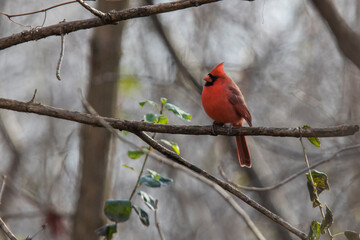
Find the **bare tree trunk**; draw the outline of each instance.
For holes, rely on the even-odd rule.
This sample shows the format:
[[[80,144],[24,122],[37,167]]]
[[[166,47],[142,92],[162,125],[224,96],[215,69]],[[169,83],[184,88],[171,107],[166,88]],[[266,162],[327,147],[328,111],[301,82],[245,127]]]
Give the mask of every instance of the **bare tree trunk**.
[[[110,135],[106,130],[82,125],[81,134],[82,168],[79,198],[76,211],[74,218],[72,239],[85,239],[90,240],[99,238],[95,235],[94,230],[103,224],[102,216],[102,212],[105,195],[108,151],[110,143]],[[119,67],[121,40],[121,35],[123,28],[123,23],[116,26],[107,26],[95,29],[91,41],[90,76],[87,98],[90,104],[96,109],[98,113],[105,116],[109,116],[113,115],[116,96]],[[116,2],[98,1],[98,9],[106,12],[113,9],[119,9],[123,8],[127,5],[127,1]]]

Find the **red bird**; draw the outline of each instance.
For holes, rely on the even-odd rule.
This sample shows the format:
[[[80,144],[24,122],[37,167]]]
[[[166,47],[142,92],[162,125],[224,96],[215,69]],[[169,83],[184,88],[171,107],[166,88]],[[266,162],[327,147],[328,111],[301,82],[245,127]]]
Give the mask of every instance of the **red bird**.
[[[243,96],[239,88],[230,77],[226,75],[223,69],[224,62],[216,66],[204,79],[206,82],[203,88],[202,95],[202,104],[207,115],[214,120],[214,124],[221,124],[230,123],[234,126],[242,126],[244,119],[252,127],[252,118],[246,104]],[[235,136],[239,161],[241,166],[251,167],[251,160],[249,150],[246,141],[245,136]]]

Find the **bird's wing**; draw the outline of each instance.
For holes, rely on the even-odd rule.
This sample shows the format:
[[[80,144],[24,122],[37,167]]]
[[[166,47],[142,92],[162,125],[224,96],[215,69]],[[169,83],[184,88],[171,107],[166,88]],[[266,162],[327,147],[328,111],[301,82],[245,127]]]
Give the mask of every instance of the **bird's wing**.
[[[249,125],[250,126],[252,126],[252,118],[250,113],[246,106],[244,98],[242,94],[238,88],[233,86],[228,86],[229,91],[230,89],[230,94],[228,94],[228,99],[229,101],[233,106],[236,112],[239,116],[240,117],[244,118]]]

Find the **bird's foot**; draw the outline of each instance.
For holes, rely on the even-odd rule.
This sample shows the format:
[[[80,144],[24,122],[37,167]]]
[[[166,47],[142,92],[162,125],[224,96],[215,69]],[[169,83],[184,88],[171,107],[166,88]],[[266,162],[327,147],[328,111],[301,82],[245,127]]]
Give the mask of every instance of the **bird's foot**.
[[[217,136],[218,134],[216,132],[216,126],[221,126],[224,124],[222,123],[221,123],[214,121],[211,129],[211,133],[213,136]]]

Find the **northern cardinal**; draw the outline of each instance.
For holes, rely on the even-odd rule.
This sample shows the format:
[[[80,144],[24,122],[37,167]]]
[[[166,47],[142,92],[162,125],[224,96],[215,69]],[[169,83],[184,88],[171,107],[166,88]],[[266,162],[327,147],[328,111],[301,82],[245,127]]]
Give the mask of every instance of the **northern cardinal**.
[[[230,77],[226,75],[223,69],[224,62],[216,66],[204,79],[206,82],[203,88],[202,95],[202,104],[207,115],[214,120],[214,124],[221,124],[230,123],[234,126],[242,126],[244,119],[252,127],[252,118],[245,102],[243,95],[238,87]],[[245,136],[235,136],[239,161],[241,166],[251,167],[251,160],[249,150],[246,141]]]

